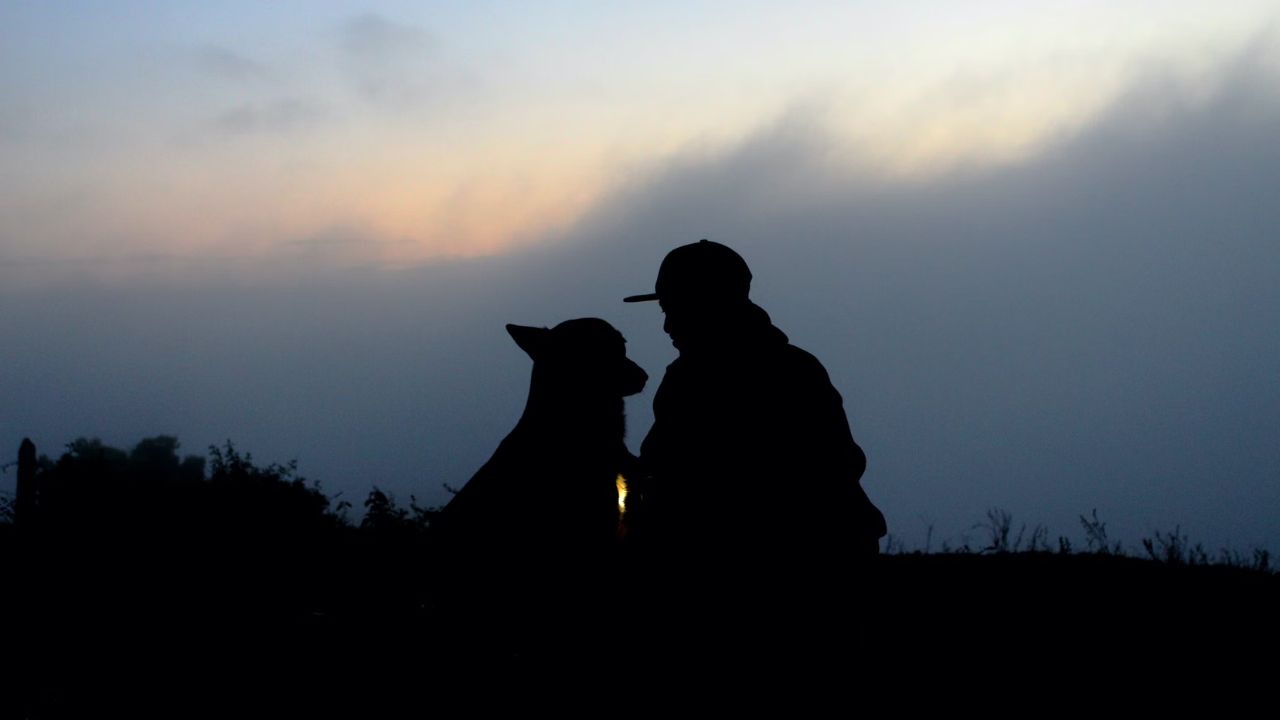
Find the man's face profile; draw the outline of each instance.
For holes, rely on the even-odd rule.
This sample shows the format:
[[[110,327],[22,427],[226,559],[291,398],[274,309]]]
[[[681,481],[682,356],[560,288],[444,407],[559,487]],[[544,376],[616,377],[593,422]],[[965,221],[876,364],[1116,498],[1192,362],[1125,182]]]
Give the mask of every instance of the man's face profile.
[[[683,327],[680,320],[680,314],[676,308],[677,306],[669,301],[659,300],[659,305],[664,315],[663,330],[670,338],[674,346],[679,350],[681,346],[680,337],[682,335]]]
[[[707,345],[720,335],[728,309],[721,304],[713,302],[706,298],[686,297],[660,298],[659,304],[664,314],[663,329],[671,339],[674,347],[682,352]]]
[[[689,347],[691,338],[697,335],[699,323],[696,307],[687,301],[682,301],[674,299],[660,299],[659,304],[664,314],[664,320],[663,329],[670,338],[676,350],[683,350]]]

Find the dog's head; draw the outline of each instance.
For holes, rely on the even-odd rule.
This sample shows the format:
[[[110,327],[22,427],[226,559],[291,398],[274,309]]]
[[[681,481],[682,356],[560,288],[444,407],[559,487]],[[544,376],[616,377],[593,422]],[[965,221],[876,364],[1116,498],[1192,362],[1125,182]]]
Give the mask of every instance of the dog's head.
[[[535,382],[542,381],[561,398],[569,395],[602,398],[620,398],[641,392],[647,380],[647,374],[626,355],[624,337],[607,322],[596,318],[582,318],[563,322],[551,329],[530,327],[508,324],[506,329],[518,345],[533,359],[535,366]]]

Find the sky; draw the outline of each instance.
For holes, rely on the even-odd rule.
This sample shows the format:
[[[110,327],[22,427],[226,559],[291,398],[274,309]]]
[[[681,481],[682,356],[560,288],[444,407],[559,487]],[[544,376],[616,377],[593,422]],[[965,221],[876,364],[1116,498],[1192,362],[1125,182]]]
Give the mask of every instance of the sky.
[[[1280,547],[1280,447],[1270,432],[1280,424],[1280,242],[1280,2],[971,2],[617,3],[443,3],[3,3],[0,19],[0,444],[29,436],[48,454],[82,434],[125,447],[148,435],[176,434],[190,453],[229,438],[264,462],[297,459],[301,473],[357,504],[374,484],[404,500],[442,502],[482,464],[520,415],[529,362],[502,330],[506,322],[548,326],[572,317],[601,316],[621,328],[651,384],[628,404],[631,448],[639,449],[662,368],[674,357],[655,308],[620,304],[621,296],[648,291],[665,252],[705,236],[740,250],[756,276],[752,294],[786,333],[826,364],[870,463],[863,485],[905,544],[980,542],[986,509],[1005,507],[1021,522],[1080,538],[1079,516],[1095,509],[1123,541],[1177,528],[1211,548]]]

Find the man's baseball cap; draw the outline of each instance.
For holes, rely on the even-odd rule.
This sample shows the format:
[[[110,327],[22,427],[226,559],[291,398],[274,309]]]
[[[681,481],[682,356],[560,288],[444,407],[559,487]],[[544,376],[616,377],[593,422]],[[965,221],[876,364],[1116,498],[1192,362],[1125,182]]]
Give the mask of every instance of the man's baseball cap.
[[[744,300],[748,298],[752,276],[745,261],[737,252],[722,244],[704,239],[698,242],[678,247],[669,252],[661,264],[653,293],[635,295],[624,298],[624,303],[640,302],[676,298],[689,299]]]

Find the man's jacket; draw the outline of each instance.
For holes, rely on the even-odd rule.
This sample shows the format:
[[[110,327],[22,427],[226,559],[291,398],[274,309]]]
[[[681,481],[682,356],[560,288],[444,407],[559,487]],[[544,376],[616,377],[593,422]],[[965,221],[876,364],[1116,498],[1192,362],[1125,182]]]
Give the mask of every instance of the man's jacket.
[[[651,479],[646,492],[646,536],[657,545],[675,552],[743,552],[784,557],[801,553],[815,557],[863,553],[885,534],[884,516],[870,502],[859,483],[866,466],[866,457],[852,436],[840,396],[818,359],[792,344],[759,307],[752,306],[715,349],[697,354],[685,352],[669,366],[654,399],[654,425],[642,444],[640,463]]]

